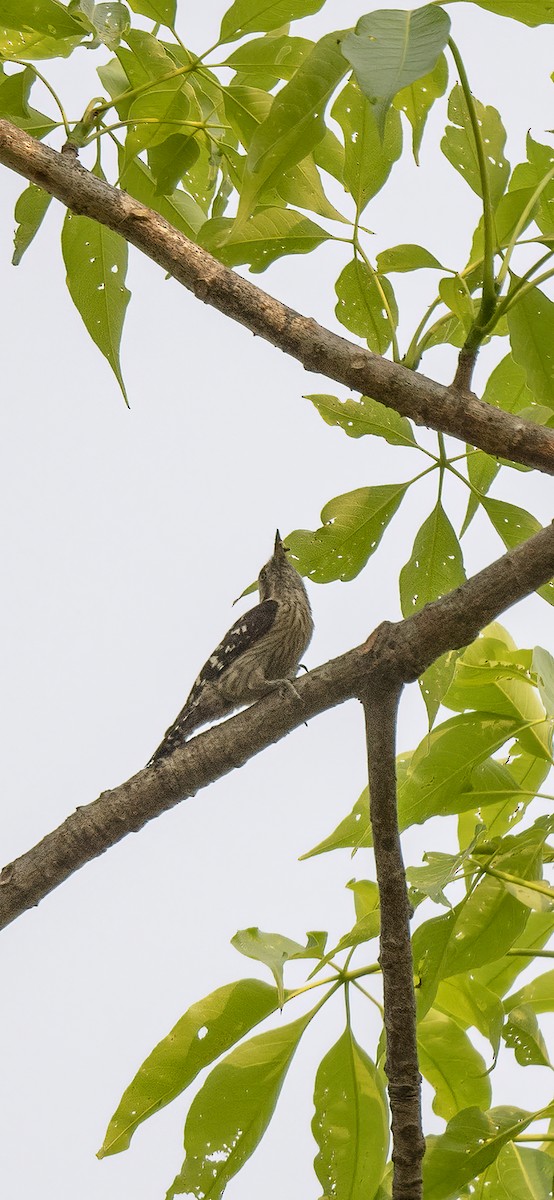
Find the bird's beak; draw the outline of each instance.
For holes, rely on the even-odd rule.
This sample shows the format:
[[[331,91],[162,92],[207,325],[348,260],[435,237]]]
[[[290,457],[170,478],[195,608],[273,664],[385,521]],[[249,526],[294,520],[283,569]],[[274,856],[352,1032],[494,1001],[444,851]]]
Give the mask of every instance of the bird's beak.
[[[283,549],[284,550],[279,530],[276,531],[274,550],[274,554],[283,553]]]

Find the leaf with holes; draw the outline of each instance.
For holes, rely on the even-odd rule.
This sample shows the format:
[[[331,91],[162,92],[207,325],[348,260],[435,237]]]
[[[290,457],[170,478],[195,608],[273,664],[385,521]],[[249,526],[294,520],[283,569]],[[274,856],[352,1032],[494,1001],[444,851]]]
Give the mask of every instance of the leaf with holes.
[[[410,422],[395,411],[368,397],[363,396],[358,399],[348,399],[342,403],[337,397],[325,394],[314,394],[303,397],[312,402],[319,414],[328,425],[341,427],[349,437],[356,438],[368,435],[383,437],[390,445],[413,447],[417,445]]]
[[[525,510],[505,502],[487,497],[482,500],[482,504],[495,529],[508,549],[512,549],[540,530],[541,526],[537,519]],[[554,582],[550,582],[537,589],[537,593],[549,603],[554,605]]]
[[[510,1010],[502,1034],[504,1040],[507,1046],[513,1050],[517,1062],[522,1066],[551,1066],[546,1045],[538,1024],[535,1013],[530,1005],[522,1004]]]
[[[268,207],[261,208],[245,222],[237,226],[235,219],[222,217],[209,219],[203,227],[198,241],[203,247],[230,268],[248,262],[253,273],[262,272],[277,259],[289,254],[308,254],[332,236],[303,214],[291,209]]]
[[[396,94],[433,70],[447,42],[450,29],[450,19],[442,9],[430,4],[411,12],[381,10],[362,16],[358,22],[355,33],[348,34],[343,43],[343,53],[353,67],[359,86],[374,106],[378,126],[383,136],[387,112]]]
[[[464,94],[460,85],[456,83],[449,97],[448,115],[453,124],[447,126],[440,148],[450,163],[462,176],[477,195],[482,197],[482,186],[474,135]],[[474,103],[483,144],[492,202],[495,207],[505,190],[510,172],[510,166],[504,155],[506,133],[497,110],[489,106],[485,106],[474,97]]]
[[[232,86],[248,83],[253,87],[270,91],[280,79],[290,80],[303,59],[314,43],[305,38],[284,36],[277,36],[270,32],[267,36],[250,40],[227,57],[226,65],[236,72]]]
[[[25,252],[34,238],[45,216],[52,197],[32,182],[20,196],[16,203],[14,216],[18,224],[14,236],[14,251],[11,263],[15,266],[19,264]]]
[[[257,1036],[237,1048],[213,1069],[193,1101],[186,1120],[184,1140],[186,1156],[181,1170],[167,1192],[168,1200],[182,1193],[219,1200],[229,1181],[241,1168],[255,1150],[271,1119],[287,1072],[299,1042],[316,1010],[312,1010],[294,1022]]]
[[[459,651],[448,651],[437,659],[419,678],[419,686],[427,711],[429,730],[433,726],[439,708],[445,694],[448,690],[453,678]]]
[[[16,31],[20,28],[33,30],[52,38],[83,37],[83,27],[71,16],[66,7],[54,0],[2,0],[0,14],[1,23]]]
[[[314,1093],[315,1114],[312,1123],[312,1131],[319,1148],[313,1165],[325,1196],[347,1197],[351,1200],[373,1200],[379,1187],[387,1157],[389,1140],[387,1100],[383,1076],[356,1041],[349,1027],[323,1059],[317,1071]]]
[[[144,16],[152,20],[157,23],[170,27],[174,25],[176,14],[176,0],[127,0],[132,10],[136,13]]]
[[[524,369],[528,386],[536,400],[554,409],[554,303],[539,288],[533,288],[513,303],[508,312],[508,324],[514,360]]]
[[[344,139],[344,184],[355,202],[357,215],[361,214],[369,201],[378,193],[387,181],[394,163],[400,156],[402,148],[402,131],[400,119],[396,111],[391,110],[386,121],[384,139],[380,135],[374,110],[367,98],[361,91],[355,80],[351,79],[339,94],[332,107],[331,114],[341,127]]]
[[[425,1200],[448,1200],[460,1194],[461,1189],[489,1166],[497,1157],[505,1145],[524,1131],[535,1118],[535,1114],[513,1107],[497,1107],[482,1113],[475,1105],[456,1115],[449,1123],[443,1135],[429,1138],[424,1165]]]
[[[508,1143],[501,1151],[497,1158],[486,1171],[481,1180],[481,1196],[491,1200],[552,1200],[553,1175],[552,1157],[541,1149],[531,1149],[515,1143]],[[545,1144],[552,1152],[552,1141]]]
[[[62,251],[67,273],[67,285],[73,301],[81,316],[90,335],[111,366],[127,404],[127,397],[120,366],[119,352],[125,313],[131,294],[125,286],[128,255],[127,242],[113,231],[91,219],[68,212],[62,229]]]
[[[158,1044],[147,1058],[126,1090],[110,1123],[98,1157],[104,1157],[127,1149],[134,1132],[141,1123],[174,1099],[191,1084],[200,1071],[220,1056],[278,1008],[278,997],[275,987],[255,979],[244,979],[221,987],[190,1007],[167,1036]]]
[[[506,999],[504,1007],[507,1012],[521,1005],[529,1006],[536,1013],[550,1012],[554,1011],[554,970],[551,970],[532,980],[521,988],[518,992],[513,994]]]
[[[322,527],[315,531],[296,530],[287,537],[292,559],[300,572],[316,583],[326,583],[336,579],[349,580],[357,575],[377,548],[385,530],[398,508],[409,486],[409,482],[400,484],[361,488],[334,498],[326,504],[321,513]]]
[[[380,278],[360,259],[352,259],[341,272],[335,284],[338,301],[335,312],[339,321],[351,332],[366,339],[369,348],[376,353],[383,354],[390,344],[398,323],[398,310],[392,286],[387,278]]]
[[[367,787],[356,802],[352,811],[339,824],[331,834],[309,851],[300,856],[301,861],[333,850],[372,845],[369,810],[369,796]]]
[[[489,1040],[496,1058],[499,1049],[501,1032],[504,1021],[504,1009],[498,996],[490,989],[478,982],[472,973],[464,973],[442,981],[439,986],[435,999],[434,1008],[449,1015],[462,1028],[474,1027]]]
[[[314,14],[322,7],[324,0],[235,0],[223,17],[220,30],[219,41],[223,43],[236,40],[254,32],[269,31],[277,29],[291,21]]]
[[[466,579],[461,548],[453,528],[442,506],[439,501],[416,535],[411,557],[400,573],[400,593],[403,616],[407,617],[424,606],[460,586]]]
[[[412,127],[412,149],[415,162],[419,166],[419,154],[426,122],[433,103],[445,93],[448,82],[448,68],[445,56],[441,53],[434,67],[429,73],[398,92],[393,101],[394,107],[405,114]]]

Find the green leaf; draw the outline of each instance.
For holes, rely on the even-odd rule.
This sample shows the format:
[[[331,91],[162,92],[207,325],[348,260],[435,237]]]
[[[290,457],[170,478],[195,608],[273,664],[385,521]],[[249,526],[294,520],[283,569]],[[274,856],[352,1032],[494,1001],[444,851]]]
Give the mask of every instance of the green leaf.
[[[17,266],[37,233],[48,209],[52,197],[32,182],[19,197],[15,207],[15,218],[18,224],[14,237],[14,251],[12,259],[12,265]]]
[[[283,979],[284,965],[288,960],[309,957],[321,958],[324,947],[320,939],[315,940],[313,935],[308,935],[308,944],[304,946],[277,933],[265,933],[255,926],[237,932],[231,940],[231,944],[243,955],[267,965],[271,971],[276,983],[279,1001],[279,1008],[283,1007],[285,996]]]
[[[129,51],[120,47],[117,51],[117,56],[127,75],[132,87],[137,87],[150,80],[154,81],[160,79],[176,68],[172,58],[168,55],[161,42],[153,35],[143,30],[131,29],[126,36],[126,41]],[[175,81],[179,85],[183,83],[179,76]]]
[[[330,114],[340,124],[344,137],[344,185],[354,199],[357,215],[361,214],[369,201],[381,190],[389,176],[394,163],[400,156],[402,148],[402,130],[399,116],[394,110],[390,111],[386,121],[384,139],[380,135],[374,109],[360,90],[355,80],[351,79],[337,97]]]
[[[546,913],[530,912],[526,926],[513,944],[512,949],[524,949],[529,951],[529,955],[505,956],[490,964],[486,964],[476,972],[476,979],[500,996],[505,994],[518,976],[532,961],[536,952],[543,948],[552,936],[552,914]]]
[[[343,53],[353,67],[359,86],[374,106],[378,127],[383,135],[387,112],[395,95],[415,81],[427,75],[435,67],[439,55],[445,47],[450,32],[450,19],[442,9],[430,4],[410,12],[381,10],[361,17],[354,33],[349,33],[343,43]]]
[[[406,617],[461,585],[466,579],[461,549],[452,525],[439,501],[416,535],[410,559],[401,571],[399,579],[402,614]]]
[[[132,10],[136,13],[144,16],[158,23],[167,27],[171,27],[175,24],[177,0],[127,0]]]
[[[470,330],[474,319],[474,303],[465,280],[459,275],[444,278],[440,280],[438,290],[442,301],[459,320],[467,334]]]
[[[351,1200],[374,1200],[386,1163],[389,1141],[387,1100],[382,1076],[365,1052],[357,1043],[348,1027],[321,1062],[316,1076],[314,1096],[315,1115],[312,1124],[312,1131],[319,1148],[314,1167],[325,1196]]]
[[[405,114],[412,127],[412,145],[414,160],[419,166],[419,154],[424,131],[429,112],[435,100],[445,93],[448,82],[448,68],[445,56],[441,54],[432,70],[422,78],[415,81],[407,87],[398,92],[393,101],[394,107]]]
[[[350,814],[340,822],[336,829],[331,834],[309,851],[300,856],[301,861],[332,850],[373,845],[372,844],[369,809],[369,789],[365,788]]]
[[[539,288],[532,288],[514,303],[508,311],[508,324],[513,355],[515,360],[524,369],[528,385],[536,400],[554,408],[554,303]]]
[[[522,0],[472,0],[475,4],[499,16],[508,17],[532,27],[544,24],[554,24],[554,7],[550,0],[525,0],[522,4]]]
[[[313,47],[313,42],[304,38],[284,36],[271,35],[251,40],[238,48],[226,60],[226,64],[237,73],[232,85],[247,83],[254,87],[263,89],[267,92],[281,79],[290,80],[309,50]]]
[[[325,583],[336,579],[349,580],[357,575],[377,548],[385,530],[402,501],[409,484],[396,484],[361,488],[334,498],[325,505],[321,513],[322,527],[315,531],[296,530],[287,537],[292,559],[298,570],[316,583]]]
[[[504,1012],[502,1002],[494,992],[479,982],[473,974],[466,973],[441,981],[435,997],[434,1007],[447,1014],[463,1028],[473,1026],[490,1041],[495,1058],[498,1054],[501,1032],[504,1021]]]
[[[168,1190],[168,1200],[178,1194],[186,1193],[203,1200],[219,1200],[231,1178],[239,1171],[258,1145],[271,1119],[287,1072],[300,1039],[316,1010],[312,1010],[292,1023],[259,1035],[238,1047],[213,1069],[193,1101],[186,1120],[184,1141],[186,1156],[180,1172]]]
[[[366,913],[356,922],[352,929],[342,936],[337,943],[326,954],[315,970],[320,971],[328,963],[333,961],[337,955],[343,951],[365,944],[379,936],[380,928],[380,913],[378,903],[374,910]]]
[[[482,1177],[483,1196],[490,1200],[551,1200],[552,1194],[553,1173],[552,1160],[549,1155],[540,1150],[524,1148],[520,1145],[508,1143],[501,1151],[497,1158]]]
[[[427,711],[429,730],[433,727],[441,702],[452,681],[454,674],[459,651],[448,651],[437,659],[424,673],[419,680],[419,686]]]
[[[280,178],[284,171],[302,161],[324,137],[325,131],[324,115],[327,102],[346,71],[346,64],[341,52],[341,33],[333,33],[322,38],[304,58],[293,77],[275,97],[269,114],[256,131],[250,144],[244,170],[243,184],[237,220],[244,221],[251,214],[261,192]]]
[[[545,1042],[539,1028],[536,1016],[531,1006],[522,1004],[510,1010],[502,1035],[508,1047],[513,1049],[516,1060],[521,1066],[534,1065],[551,1067]]]
[[[498,1107],[482,1113],[477,1107],[470,1107],[455,1116],[449,1123],[443,1136],[428,1139],[428,1148],[424,1163],[424,1178],[425,1200],[449,1200],[459,1195],[460,1188],[480,1174],[494,1161],[506,1143],[523,1132],[534,1118],[534,1114],[515,1107]]]
[[[441,149],[450,163],[462,176],[476,194],[482,198],[482,187],[474,136],[464,95],[461,85],[456,84],[449,97],[448,115],[453,124],[446,127],[445,135],[441,143]],[[510,166],[504,155],[506,133],[497,110],[490,106],[485,106],[474,97],[475,106],[484,148],[492,203],[496,207],[505,189],[509,178]]]
[[[12,28],[0,23],[0,55],[6,59],[39,60],[44,59],[69,57],[73,51],[83,40],[86,32],[81,28],[79,33],[71,37],[62,38],[50,37],[38,31],[18,28]]]
[[[32,68],[28,67],[12,75],[1,78],[0,87],[0,118],[6,118],[35,137],[40,139],[47,135],[55,126],[55,122],[29,105],[28,100],[31,88],[36,79]]]
[[[487,494],[500,468],[499,462],[481,450],[474,450],[468,445],[467,471],[468,478],[474,489],[483,496]],[[470,496],[466,513],[460,533],[460,539],[467,530],[479,506],[479,500],[474,491]]]
[[[194,1079],[201,1070],[230,1048],[255,1026],[278,1009],[277,989],[256,979],[245,979],[225,985],[190,1007],[167,1036],[155,1048],[142,1065],[124,1094],[110,1123],[98,1157],[103,1157],[126,1150],[138,1125],[176,1098]]]
[[[366,339],[369,348],[375,353],[383,354],[390,344],[398,323],[398,311],[392,287],[387,277],[380,279],[368,267],[364,261],[354,258],[344,267],[335,284],[338,301],[335,311],[338,320],[351,332]]]
[[[358,438],[367,435],[383,437],[389,444],[403,446],[417,446],[410,422],[395,411],[368,397],[363,396],[358,399],[348,399],[342,403],[337,397],[325,394],[312,394],[304,397],[312,402],[317,411],[328,425],[341,427],[349,437]]]
[[[238,40],[250,33],[277,29],[289,22],[318,12],[325,0],[236,0],[223,17],[220,30],[219,42],[223,43]]]
[[[552,736],[549,722],[545,721],[545,711],[539,697],[530,672],[531,660],[529,652],[508,650],[497,638],[487,636],[486,632],[466,649],[458,661],[455,679],[444,699],[445,706],[456,710],[479,709],[505,717],[513,717],[526,727],[519,736],[520,744],[532,754],[538,755],[550,761]]]
[[[417,1031],[419,1064],[422,1073],[434,1089],[433,1110],[440,1117],[449,1120],[462,1109],[475,1105],[485,1110],[491,1102],[491,1088],[484,1060],[471,1043],[466,1033],[449,1016],[432,1009],[418,1025]]]
[[[542,184],[554,165],[554,151],[553,146],[537,142],[528,133],[526,142],[528,161],[516,165],[509,187],[522,190],[524,195],[528,194],[528,201]],[[554,179],[551,178],[541,190],[530,216],[544,234],[552,234],[554,230]]]
[[[378,274],[385,274],[397,272],[402,273],[423,269],[444,269],[435,256],[423,247],[416,244],[401,244],[384,251],[377,255],[376,263]]]
[[[354,893],[354,900],[356,917],[358,921],[372,914],[378,910],[380,902],[378,885],[374,881],[368,880],[354,880],[348,882],[346,886]]]
[[[2,0],[0,12],[0,21],[11,29],[18,30],[22,28],[36,31],[51,38],[64,38],[78,36],[81,41],[83,34],[83,30],[80,24],[72,18],[66,7],[54,0]]]
[[[508,549],[513,548],[540,530],[541,526],[537,519],[525,510],[505,502],[487,497],[481,502],[495,529]],[[549,603],[554,605],[554,582],[550,582],[537,589],[537,593]]]
[[[398,785],[398,806],[401,828],[405,829],[415,823],[421,824],[431,816],[452,814],[473,806],[468,784],[473,769],[488,758],[519,732],[522,722],[513,718],[501,718],[486,712],[471,712],[448,720],[435,728],[422,741],[412,756],[405,775]]]
[[[93,219],[67,212],[62,232],[62,251],[67,273],[66,285],[92,339],[104,355],[112,368],[127,404],[127,397],[120,366],[119,352],[125,313],[131,294],[125,286],[128,256],[128,244],[122,237]]]
[[[157,193],[155,183],[150,171],[138,158],[128,163],[121,177],[121,184],[133,196],[147,206],[152,208],[193,241],[197,241],[197,233],[205,221],[205,216],[200,207],[193,198],[180,189],[173,192],[171,196],[164,196]],[[120,166],[122,160],[120,155]]]
[[[518,992],[513,994],[506,999],[504,1006],[507,1012],[522,1005],[529,1007],[535,1012],[541,1013],[554,1011],[554,970],[550,970],[532,980],[521,988]]]
[[[482,398],[484,402],[508,412],[516,414],[534,404],[534,396],[527,386],[525,371],[515,360],[512,355],[508,353],[495,368],[488,379]]]
[[[185,174],[194,164],[199,156],[200,150],[197,139],[195,135],[197,131],[192,130],[185,135],[175,134],[168,137],[160,144],[152,145],[148,151],[148,158],[149,166],[156,183],[156,193],[164,195],[171,195]]]
[[[129,110],[129,119],[138,123],[130,125],[126,140],[126,154],[128,159],[134,157],[145,149],[163,143],[165,139],[177,133],[190,134],[191,130],[184,124],[178,125],[192,116],[195,120],[200,114],[195,112],[191,113],[190,97],[181,77],[153,82],[149,89],[134,100]]]
[[[295,210],[272,207],[260,208],[249,220],[238,225],[232,218],[219,217],[208,220],[203,227],[199,241],[202,246],[228,266],[232,267],[247,262],[252,272],[262,272],[277,259],[289,254],[309,254],[331,236],[307,217]]]

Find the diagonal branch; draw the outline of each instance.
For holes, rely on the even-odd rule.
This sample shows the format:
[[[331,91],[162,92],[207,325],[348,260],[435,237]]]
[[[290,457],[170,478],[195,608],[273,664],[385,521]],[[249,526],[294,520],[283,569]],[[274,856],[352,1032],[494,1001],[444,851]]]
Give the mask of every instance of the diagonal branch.
[[[5,120],[0,120],[0,162],[50,193],[75,213],[83,214],[118,232],[199,298],[302,363],[307,371],[320,373],[358,393],[366,394],[418,423],[470,443],[489,453],[554,475],[554,432],[484,403],[472,394],[445,386],[371,352],[324,328],[312,319],[299,314],[227,268],[169,224],[164,218],[126,193],[93,176],[69,154],[60,154]]]
[[[295,681],[301,701],[271,695],[245,711],[191,740],[155,768],[146,768],[115,789],[103,793],[96,801],[75,811],[58,828],[3,870],[0,876],[0,929],[38,902],[85,863],[92,860],[129,833],[137,831],[154,818],[244,763],[310,718],[368,690],[374,678],[391,675],[400,682],[413,681],[445,651],[469,644],[486,624],[554,576],[554,523],[468,580],[464,585],[402,622],[384,625],[362,645]]]

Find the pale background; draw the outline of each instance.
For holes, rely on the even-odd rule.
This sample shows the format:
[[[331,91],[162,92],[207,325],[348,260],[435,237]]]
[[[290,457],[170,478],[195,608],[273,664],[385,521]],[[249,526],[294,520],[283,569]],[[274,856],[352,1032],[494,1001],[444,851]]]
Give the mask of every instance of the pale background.
[[[132,410],[126,411],[111,371],[90,341],[66,290],[58,238],[61,208],[54,202],[43,229],[17,271],[10,266],[13,203],[25,184],[4,169],[1,174],[3,389],[1,412],[3,769],[2,862],[19,855],[73,811],[140,768],[177,712],[199,667],[237,613],[230,605],[270,554],[275,529],[315,528],[325,501],[358,486],[409,477],[421,469],[419,456],[389,451],[384,442],[353,441],[326,427],[302,394],[338,390],[196,300],[133,250],[128,281],[133,291],[121,354]],[[362,712],[354,701],[302,728],[243,768],[111,849],[2,934],[1,1127],[0,1186],[22,1197],[158,1200],[180,1165],[185,1097],[141,1128],[128,1153],[99,1163],[94,1157],[115,1104],[143,1058],[191,1003],[232,978],[264,973],[228,945],[235,930],[253,924],[300,939],[309,928],[327,928],[335,941],[353,922],[352,897],[343,884],[372,872],[367,854],[338,853],[299,864],[298,856],[328,833],[351,808],[365,781]],[[552,120],[553,27],[529,30],[465,3],[449,8],[476,96],[499,108],[509,131],[510,161],[522,160],[527,128],[541,141]],[[420,241],[448,264],[464,264],[479,201],[434,147],[445,114],[442,101],[431,116],[418,171],[407,149],[390,186],[367,208],[366,221],[377,233],[374,252],[400,242]],[[310,588],[317,630],[306,660],[311,667],[361,642],[380,620],[399,618],[396,575],[435,496],[436,478],[412,491],[367,570],[353,584]],[[290,1073],[274,1123],[259,1150],[227,1192],[231,1198],[319,1196],[311,1165],[315,1147],[309,1131],[314,1065],[343,1028],[337,1002],[312,1030]],[[333,281],[346,259],[347,247],[323,247],[313,257],[284,259],[256,280],[275,295],[335,328]],[[99,89],[95,56],[80,51],[65,64],[40,64],[67,99],[72,119]],[[535,1107],[550,1097],[548,1071],[513,1069],[513,1055],[503,1050],[495,1099]],[[523,645],[539,643],[553,651],[552,610],[536,597],[509,613],[505,623]],[[549,479],[508,471],[494,491],[549,521]],[[185,42],[198,51],[215,40],[223,6],[210,0],[178,25]],[[321,14],[294,27],[309,37],[355,22],[363,6],[330,0]],[[503,551],[497,536],[478,518],[467,545],[466,567],[470,573]],[[399,748],[414,747],[425,730],[423,708],[414,686],[403,701]],[[433,279],[395,277],[400,297],[414,298],[403,333],[411,332]],[[437,848],[438,831],[430,825],[405,837],[406,858],[418,864],[423,848]],[[446,382],[454,371],[453,351],[443,349],[426,358],[423,369]],[[448,486],[448,509],[458,528],[467,498],[461,485]],[[375,1043],[375,1012],[367,1005],[358,1015],[358,1035]],[[479,378],[500,353],[495,345],[484,354]],[[51,111],[38,86],[32,103]]]

